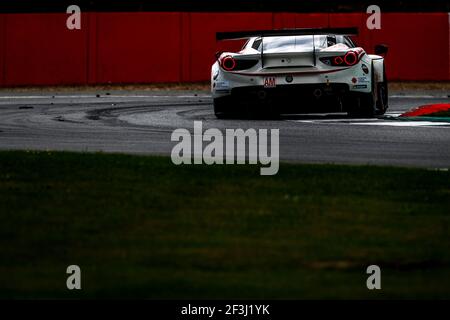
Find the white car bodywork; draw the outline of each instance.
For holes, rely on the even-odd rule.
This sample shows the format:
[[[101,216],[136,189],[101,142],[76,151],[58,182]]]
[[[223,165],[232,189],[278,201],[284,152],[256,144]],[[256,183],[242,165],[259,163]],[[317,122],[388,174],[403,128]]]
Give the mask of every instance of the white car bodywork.
[[[302,88],[307,86],[311,88],[311,92],[317,100],[326,94],[333,95],[331,88],[338,85],[345,89],[346,95],[358,94],[375,95],[374,102],[378,99],[376,93],[378,83],[386,82],[384,68],[384,58],[379,55],[367,54],[363,48],[357,47],[349,37],[342,35],[330,35],[326,33],[310,35],[274,37],[251,37],[239,53],[224,52],[219,55],[211,70],[211,92],[215,101],[220,101],[227,97],[231,99],[236,91],[243,92],[247,89],[260,91],[262,97],[267,93],[274,92],[276,88],[291,87]],[[341,65],[334,65],[341,60],[345,59]],[[297,98],[303,98],[305,94],[299,94]],[[346,64],[349,60],[351,65]],[[330,88],[329,93],[326,88]]]

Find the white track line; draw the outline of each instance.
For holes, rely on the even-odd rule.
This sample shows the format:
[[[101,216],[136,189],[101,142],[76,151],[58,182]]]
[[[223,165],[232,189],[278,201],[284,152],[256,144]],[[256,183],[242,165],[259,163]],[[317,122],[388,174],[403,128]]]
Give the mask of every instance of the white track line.
[[[393,120],[395,121],[389,121],[367,122],[353,122],[348,124],[357,125],[369,125],[388,126],[409,127],[423,127],[446,126],[450,127],[450,123],[446,122],[423,121],[408,121],[400,120],[402,121],[397,121]]]
[[[335,119],[316,119],[294,120],[287,120],[289,121],[301,123],[324,124],[347,125],[360,125],[383,126],[410,127],[450,127],[450,122],[429,121],[423,120],[425,121],[415,120],[409,121],[403,118],[398,120],[394,118],[396,118],[402,114],[394,111],[386,114],[390,118],[378,118],[356,119],[347,118]]]

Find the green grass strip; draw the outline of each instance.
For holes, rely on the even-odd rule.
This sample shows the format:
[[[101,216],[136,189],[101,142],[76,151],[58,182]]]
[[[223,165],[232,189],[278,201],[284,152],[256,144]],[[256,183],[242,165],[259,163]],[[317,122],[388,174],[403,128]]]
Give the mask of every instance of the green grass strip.
[[[259,176],[259,166],[241,165],[208,166],[204,165],[174,166],[169,158],[126,155],[11,151],[0,153],[0,298],[284,298],[289,299],[312,298],[450,298],[450,172],[388,167],[291,164],[282,164],[277,176]],[[382,272],[382,291],[367,291],[365,270],[370,263],[380,265]],[[80,265],[82,272],[82,291],[66,290],[66,267],[72,264]]]

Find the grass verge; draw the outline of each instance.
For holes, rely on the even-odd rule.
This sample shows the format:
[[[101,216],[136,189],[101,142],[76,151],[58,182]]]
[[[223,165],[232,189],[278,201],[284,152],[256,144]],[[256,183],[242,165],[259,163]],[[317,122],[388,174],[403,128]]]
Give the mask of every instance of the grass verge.
[[[273,298],[278,299],[365,298],[450,298],[450,173],[417,169],[363,166],[311,165],[282,164],[278,176],[261,177],[257,166],[174,166],[169,158],[100,154],[0,151],[0,298]],[[72,264],[80,265],[82,272],[82,291],[66,290],[66,267]],[[369,291],[366,287],[366,267],[372,264],[380,265],[382,272],[382,290]]]

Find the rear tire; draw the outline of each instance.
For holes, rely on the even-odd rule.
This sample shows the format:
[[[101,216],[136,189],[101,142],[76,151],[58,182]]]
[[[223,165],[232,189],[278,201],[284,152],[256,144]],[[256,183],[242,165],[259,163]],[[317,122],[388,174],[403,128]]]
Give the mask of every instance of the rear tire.
[[[366,94],[365,94],[361,97],[360,98],[360,102],[361,116],[367,117],[370,118],[375,116],[376,115],[375,104],[375,97],[373,91],[372,93]]]
[[[376,109],[377,115],[381,115],[385,114],[385,113],[388,108],[388,82],[386,76],[385,70],[383,70],[383,82],[378,83],[377,88],[377,104]]]
[[[230,113],[225,111],[227,106],[226,101],[224,101],[224,98],[220,98],[220,99],[215,98],[213,99],[214,113],[217,119],[226,119],[230,117]]]
[[[347,110],[348,116],[353,117],[374,117],[375,115],[374,105],[375,105],[373,93],[361,93],[349,99],[350,100],[347,104]]]

